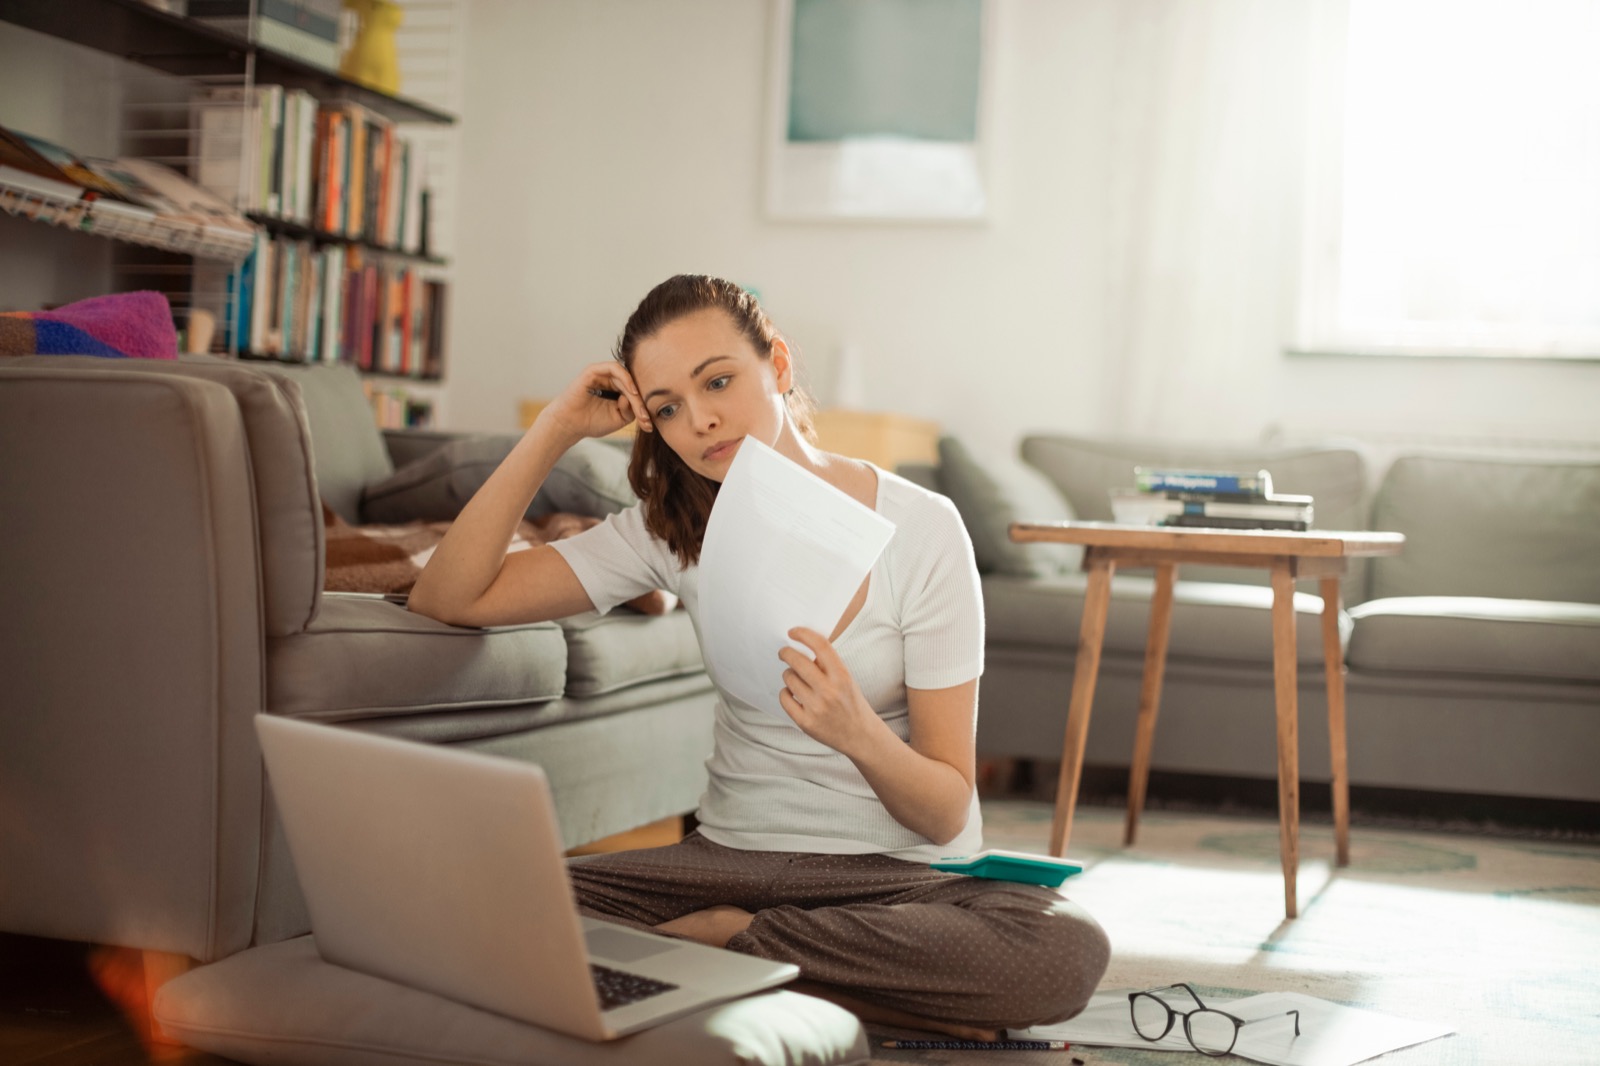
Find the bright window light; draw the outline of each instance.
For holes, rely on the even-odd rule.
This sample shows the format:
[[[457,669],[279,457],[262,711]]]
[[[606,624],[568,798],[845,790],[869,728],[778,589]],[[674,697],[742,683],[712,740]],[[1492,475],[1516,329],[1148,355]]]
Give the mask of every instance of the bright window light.
[[[1600,3],[1595,0],[1350,0],[1342,79],[1338,192],[1324,201],[1322,263],[1308,274],[1315,348],[1382,352],[1600,357]]]

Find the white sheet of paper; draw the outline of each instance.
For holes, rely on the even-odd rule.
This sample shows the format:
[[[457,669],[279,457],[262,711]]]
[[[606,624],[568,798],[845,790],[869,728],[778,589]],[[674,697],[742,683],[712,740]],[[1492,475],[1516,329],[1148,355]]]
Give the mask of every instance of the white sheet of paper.
[[[1272,1066],[1351,1066],[1376,1056],[1454,1033],[1449,1026],[1400,1018],[1370,1010],[1348,1007],[1302,993],[1263,993],[1230,1001],[1206,999],[1207,1005],[1248,1020],[1282,1018],[1242,1028],[1233,1054]],[[1065,1023],[1008,1032],[1014,1039],[1067,1040],[1074,1044],[1193,1051],[1178,1023],[1160,1042],[1145,1041],[1133,1030],[1126,992],[1097,993],[1082,1013]],[[1300,1035],[1296,1038],[1288,1010],[1300,1010]]]
[[[760,442],[746,436],[718,492],[703,539],[699,565],[699,633],[708,671],[720,688],[743,702],[792,722],[778,700],[785,665],[777,656],[785,645],[801,647],[786,636],[790,629],[804,626],[829,636],[895,531],[893,523]]]

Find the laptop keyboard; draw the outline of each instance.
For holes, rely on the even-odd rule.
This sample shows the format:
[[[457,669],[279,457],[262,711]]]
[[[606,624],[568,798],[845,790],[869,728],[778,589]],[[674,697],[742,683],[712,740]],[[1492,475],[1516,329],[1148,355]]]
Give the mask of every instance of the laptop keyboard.
[[[601,1010],[608,1010],[643,1000],[662,993],[677,989],[676,985],[605,967],[591,963],[590,967],[594,984],[599,997]]]

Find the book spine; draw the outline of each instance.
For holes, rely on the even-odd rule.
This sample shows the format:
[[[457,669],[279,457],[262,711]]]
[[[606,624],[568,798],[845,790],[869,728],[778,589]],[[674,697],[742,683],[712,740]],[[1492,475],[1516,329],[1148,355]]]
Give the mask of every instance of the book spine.
[[[1270,474],[1264,470],[1251,474],[1198,471],[1181,471],[1139,467],[1135,469],[1135,485],[1140,491],[1152,493],[1184,492],[1221,493],[1244,495],[1267,495],[1272,491]]]
[[[264,85],[259,87],[259,115],[261,139],[261,150],[258,191],[254,208],[276,217],[281,211],[281,186],[283,147],[283,94],[281,86]]]
[[[423,377],[432,380],[442,380],[448,356],[447,340],[448,286],[440,281],[428,281],[428,316],[430,325],[423,373]]]

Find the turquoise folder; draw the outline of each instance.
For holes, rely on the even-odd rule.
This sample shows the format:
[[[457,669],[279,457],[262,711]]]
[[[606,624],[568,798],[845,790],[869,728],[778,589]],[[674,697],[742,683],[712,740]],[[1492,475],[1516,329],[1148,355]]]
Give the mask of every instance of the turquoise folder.
[[[973,876],[1041,885],[1049,887],[1059,886],[1068,877],[1081,872],[1084,868],[1081,863],[1069,859],[997,849],[987,849],[970,856],[941,859],[929,864],[934,869]]]

